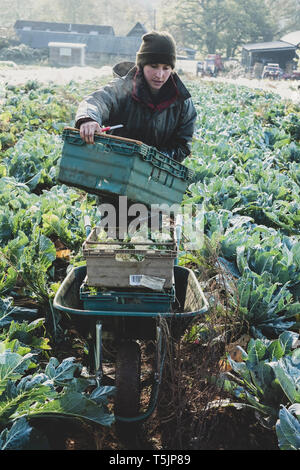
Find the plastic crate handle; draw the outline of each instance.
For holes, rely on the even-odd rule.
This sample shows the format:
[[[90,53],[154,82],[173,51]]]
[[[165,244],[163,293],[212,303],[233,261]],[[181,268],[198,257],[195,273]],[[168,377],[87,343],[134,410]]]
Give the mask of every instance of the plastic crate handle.
[[[95,135],[94,137],[95,143],[104,147],[103,151],[107,153],[111,152],[115,152],[127,155],[130,155],[139,151],[139,146],[136,144],[130,144],[122,142],[122,143],[113,142],[109,139],[104,140],[106,136],[99,136]],[[83,146],[84,145],[88,145],[80,136],[77,132],[73,132],[69,130],[63,130],[63,139],[69,143],[73,145]]]
[[[76,133],[71,133],[68,131],[63,131],[63,139],[69,143],[71,144],[80,146],[85,145],[85,143],[83,139]]]
[[[110,143],[106,144],[109,148],[110,151],[115,152],[121,154],[127,155],[131,155],[137,152],[138,152],[139,147],[135,144],[126,145],[125,146],[123,142],[122,145],[120,145],[114,142],[113,143],[109,142]]]
[[[173,176],[181,178],[185,180],[192,180],[193,176],[194,176],[194,172],[180,163],[174,164],[171,158],[161,153],[152,147],[151,147],[144,144],[140,147],[139,152],[144,160],[150,162],[152,165],[164,170]],[[166,164],[166,159],[169,161]],[[178,168],[177,166],[181,166]]]
[[[184,179],[188,178],[187,177],[187,172],[183,169],[178,169],[171,163],[166,164],[166,163],[163,158],[159,159],[155,153],[151,148],[147,155],[143,155],[144,160],[149,162],[154,166],[167,172],[174,177],[178,177]]]

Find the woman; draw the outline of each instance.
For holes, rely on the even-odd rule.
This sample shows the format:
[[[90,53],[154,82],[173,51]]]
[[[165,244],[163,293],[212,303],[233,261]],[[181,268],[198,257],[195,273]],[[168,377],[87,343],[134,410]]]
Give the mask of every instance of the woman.
[[[176,59],[176,47],[174,39],[169,33],[153,31],[144,35],[142,39],[142,43],[136,57],[136,65],[131,68],[125,76],[116,79],[92,94],[80,103],[76,116],[75,123],[76,127],[80,129],[80,136],[89,144],[94,143],[94,132],[100,133],[102,126],[122,124],[122,128],[113,131],[114,135],[122,136],[144,142],[180,162],[190,153],[196,113],[190,94],[178,76],[174,71]]]

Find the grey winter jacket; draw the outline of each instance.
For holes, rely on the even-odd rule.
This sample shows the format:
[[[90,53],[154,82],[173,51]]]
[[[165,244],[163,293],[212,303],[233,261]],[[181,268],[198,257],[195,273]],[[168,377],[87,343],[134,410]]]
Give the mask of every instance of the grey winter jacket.
[[[135,65],[124,77],[116,78],[108,84],[84,99],[79,105],[75,120],[75,125],[78,129],[82,123],[91,120],[97,121],[102,126],[121,124],[125,127],[113,131],[113,134],[141,141],[150,146],[156,147],[160,151],[164,152],[176,160],[181,162],[190,153],[196,113],[190,94],[176,73],[172,74],[168,81],[162,88],[158,101],[153,101],[142,72]]]

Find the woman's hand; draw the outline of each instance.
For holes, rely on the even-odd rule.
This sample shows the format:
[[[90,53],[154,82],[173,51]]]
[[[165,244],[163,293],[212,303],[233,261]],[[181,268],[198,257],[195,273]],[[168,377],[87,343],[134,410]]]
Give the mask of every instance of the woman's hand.
[[[80,125],[80,135],[83,140],[88,144],[94,144],[94,136],[95,132],[100,133],[102,132],[100,125],[97,122],[93,121],[89,121]]]

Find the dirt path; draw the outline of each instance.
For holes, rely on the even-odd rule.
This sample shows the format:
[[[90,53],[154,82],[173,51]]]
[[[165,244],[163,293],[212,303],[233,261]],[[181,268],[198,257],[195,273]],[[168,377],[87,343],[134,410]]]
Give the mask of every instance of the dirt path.
[[[109,66],[105,66],[101,68],[87,67],[79,67],[61,68],[37,66],[17,66],[15,67],[4,67],[0,68],[0,83],[8,83],[12,85],[20,85],[25,83],[30,80],[35,80],[42,83],[48,83],[52,82],[57,84],[64,85],[73,80],[77,82],[81,82],[98,78],[107,75],[112,76],[112,68]]]
[[[43,83],[47,83],[52,82],[63,85],[68,83],[72,80],[79,82],[95,79],[106,75],[112,77],[112,67],[106,66],[101,68],[87,67],[77,67],[61,68],[37,66],[20,66],[11,67],[5,66],[0,67],[0,83],[7,83],[16,85],[25,83],[29,80],[36,80]],[[297,88],[300,86],[300,81],[288,81],[282,80],[278,81],[251,79],[242,77],[238,78],[231,78],[219,77],[210,79],[206,77],[205,80],[220,81],[226,83],[230,83],[245,86],[251,88],[257,88],[276,93],[280,95],[283,99],[287,99],[300,104],[300,89]],[[201,80],[196,77],[195,80]],[[188,79],[192,78],[189,75]]]
[[[284,99],[290,100],[298,104],[300,104],[300,85],[300,81],[281,80],[277,81],[264,79],[250,79],[242,77],[238,78],[230,78],[221,77],[209,80],[213,80],[220,81],[224,83],[230,83],[235,84],[239,86],[245,86],[251,88],[256,88],[275,93],[279,95]]]

